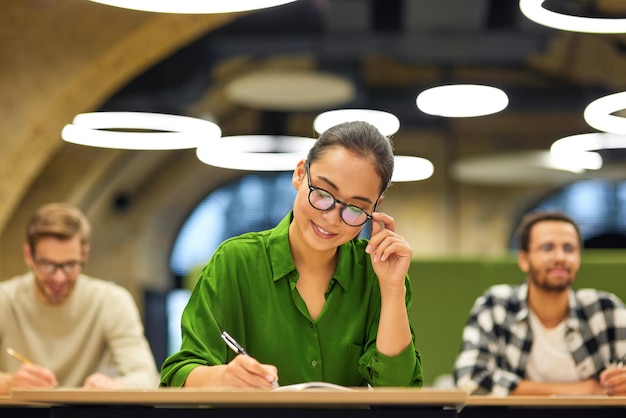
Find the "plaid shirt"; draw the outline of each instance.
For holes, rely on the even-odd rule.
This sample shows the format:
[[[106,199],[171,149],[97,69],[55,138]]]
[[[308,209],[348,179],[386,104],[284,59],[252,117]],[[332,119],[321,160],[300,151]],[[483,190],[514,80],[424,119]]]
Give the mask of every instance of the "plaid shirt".
[[[472,394],[486,394],[498,396],[507,396],[524,377],[532,344],[532,336],[528,320],[529,311],[527,301],[528,283],[518,285],[494,285],[476,300],[464,330],[461,351],[456,360],[454,375],[456,386]],[[622,301],[612,294],[592,289],[570,290],[569,303],[569,314],[566,320],[566,344],[574,360],[578,376],[582,380],[592,377],[596,379],[607,364],[619,361],[626,352],[626,310]]]

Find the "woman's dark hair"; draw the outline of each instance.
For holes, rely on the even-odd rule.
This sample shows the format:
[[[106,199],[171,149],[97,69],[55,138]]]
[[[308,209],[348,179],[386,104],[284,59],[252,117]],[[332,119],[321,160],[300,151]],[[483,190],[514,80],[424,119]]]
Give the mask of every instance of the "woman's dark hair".
[[[369,158],[375,163],[376,171],[381,180],[381,195],[390,185],[394,167],[393,145],[390,139],[381,134],[377,128],[367,122],[359,121],[340,123],[328,129],[322,133],[308,153],[307,160],[310,164],[319,159],[327,149],[340,146],[362,157]]]

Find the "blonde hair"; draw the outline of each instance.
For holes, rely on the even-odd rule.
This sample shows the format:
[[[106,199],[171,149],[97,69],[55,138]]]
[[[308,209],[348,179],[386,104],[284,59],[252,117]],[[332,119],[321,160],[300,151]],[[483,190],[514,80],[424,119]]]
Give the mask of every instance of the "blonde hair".
[[[79,235],[82,245],[88,244],[90,239],[91,231],[91,227],[89,222],[83,213],[77,208],[67,203],[49,203],[39,208],[27,224],[26,233],[27,242],[33,252],[37,243],[41,238],[48,237],[52,237],[62,240],[67,240]]]

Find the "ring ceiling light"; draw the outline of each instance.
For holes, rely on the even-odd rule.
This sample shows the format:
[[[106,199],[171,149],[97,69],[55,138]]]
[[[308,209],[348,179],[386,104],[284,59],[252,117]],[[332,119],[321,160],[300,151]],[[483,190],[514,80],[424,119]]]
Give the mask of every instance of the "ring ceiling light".
[[[431,161],[424,158],[412,156],[394,156],[394,169],[391,181],[394,182],[404,182],[425,180],[431,177],[434,171],[434,167]]]
[[[626,92],[621,92],[602,97],[594,101],[587,106],[584,112],[584,118],[589,125],[601,131],[617,134],[626,134],[626,118],[614,115],[611,113],[626,109]]]
[[[546,159],[546,160],[551,168],[578,173],[582,173],[588,170],[598,170],[602,167],[603,161],[601,156],[596,152],[579,151],[575,152],[567,152],[563,153],[550,151],[550,157]]]
[[[215,123],[191,117],[165,114],[136,112],[95,112],[76,115],[72,124],[65,125],[61,134],[63,140],[71,143],[96,147],[135,150],[166,150],[196,148],[201,143],[221,137],[221,129]],[[120,131],[120,129],[132,130],[134,131]],[[152,132],[136,132],[140,130]]]
[[[436,87],[426,90],[419,94],[416,100],[417,107],[423,112],[431,115],[447,117],[473,117],[491,114],[498,112],[506,108],[509,102],[508,97],[502,90],[494,87],[482,85],[462,84],[456,85],[448,85]]]
[[[626,135],[622,135],[606,133],[588,133],[565,137],[558,140],[553,143],[550,149],[551,153],[555,154],[564,155],[581,152],[592,151],[607,149],[622,149],[626,148]]]
[[[547,0],[520,0],[519,5],[521,12],[529,19],[539,24],[557,29],[568,31],[590,33],[626,33],[626,19],[593,18],[568,15],[551,11],[543,7],[543,3]]]
[[[218,167],[230,169],[258,171],[287,171],[295,169],[299,160],[306,158],[309,150],[315,142],[313,138],[285,136],[256,135],[238,136],[222,137],[203,143],[197,148],[196,153],[199,160],[206,164]]]
[[[153,12],[168,13],[191,14],[206,14],[219,13],[238,12],[273,7],[293,2],[297,0],[178,0],[174,1],[170,0],[90,0],[93,2],[128,9]]]
[[[320,134],[331,127],[344,122],[357,121],[364,121],[369,123],[376,127],[384,136],[391,136],[399,130],[400,123],[398,118],[394,115],[390,113],[376,110],[364,109],[340,109],[321,113],[315,119],[313,125],[316,132]]]
[[[256,171],[293,171],[299,161],[306,158],[309,151],[315,142],[315,139],[303,137],[260,135],[222,137],[204,143],[196,149],[196,154],[199,160],[208,165],[229,169]],[[427,159],[411,156],[394,156],[394,171],[392,177],[392,182],[404,182],[424,180],[432,176],[434,169],[433,164]]]

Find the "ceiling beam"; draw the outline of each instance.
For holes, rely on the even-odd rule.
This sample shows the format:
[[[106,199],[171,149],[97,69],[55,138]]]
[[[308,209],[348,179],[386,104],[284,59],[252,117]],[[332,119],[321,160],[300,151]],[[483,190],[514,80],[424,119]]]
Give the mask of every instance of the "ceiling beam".
[[[253,43],[247,36],[209,37],[206,51],[212,59],[219,61],[238,56],[267,57],[279,54],[291,54],[295,55],[312,54],[323,60],[359,60],[368,55],[386,54],[405,61],[433,64],[488,64],[496,65],[525,63],[529,54],[535,54],[544,50],[549,40],[544,35],[504,32],[484,34],[470,33],[464,36],[457,34],[443,33],[435,35],[418,33],[404,34],[351,34],[282,36],[278,35],[256,36]]]

